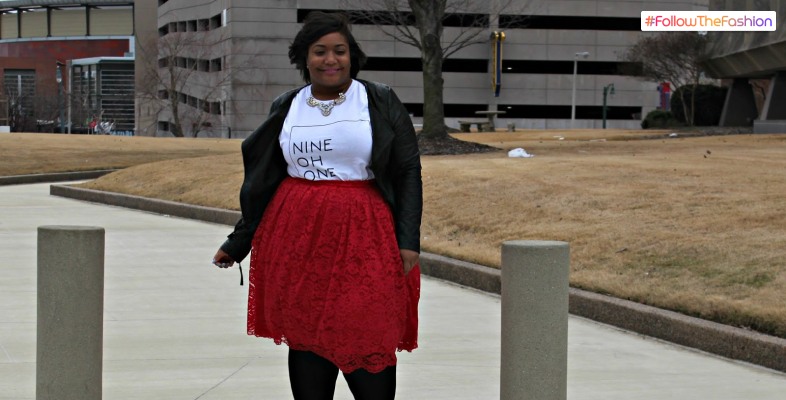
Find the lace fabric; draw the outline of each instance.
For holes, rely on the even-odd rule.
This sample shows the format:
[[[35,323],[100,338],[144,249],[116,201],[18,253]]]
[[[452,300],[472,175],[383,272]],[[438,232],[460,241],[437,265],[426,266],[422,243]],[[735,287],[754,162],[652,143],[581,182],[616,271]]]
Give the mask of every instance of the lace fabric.
[[[371,181],[332,181],[312,182],[291,178],[284,181],[269,206],[253,240],[249,278],[248,334],[271,338],[278,344],[284,343],[296,350],[311,351],[331,361],[346,373],[362,368],[374,373],[396,364],[396,351],[411,351],[417,347],[417,312],[420,284],[420,272],[418,266],[405,276],[395,236],[393,219],[389,208]]]

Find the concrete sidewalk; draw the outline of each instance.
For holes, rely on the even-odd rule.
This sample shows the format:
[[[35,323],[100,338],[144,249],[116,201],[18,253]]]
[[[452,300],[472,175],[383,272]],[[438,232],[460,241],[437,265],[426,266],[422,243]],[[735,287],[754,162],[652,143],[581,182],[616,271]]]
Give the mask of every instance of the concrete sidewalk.
[[[106,258],[104,342],[104,399],[290,399],[286,369],[286,347],[245,335],[245,306],[247,286],[239,286],[238,270],[217,270],[209,261],[230,227],[93,204],[50,196],[48,183],[0,187],[0,399],[33,399],[35,395],[36,253],[37,227],[43,225],[92,225],[106,228]],[[590,399],[783,399],[786,392],[786,375],[661,342],[572,316],[569,321],[568,399]],[[398,399],[499,399],[500,305],[498,297],[424,277],[421,307],[420,348],[412,353],[400,353]],[[341,377],[335,399],[352,399]]]

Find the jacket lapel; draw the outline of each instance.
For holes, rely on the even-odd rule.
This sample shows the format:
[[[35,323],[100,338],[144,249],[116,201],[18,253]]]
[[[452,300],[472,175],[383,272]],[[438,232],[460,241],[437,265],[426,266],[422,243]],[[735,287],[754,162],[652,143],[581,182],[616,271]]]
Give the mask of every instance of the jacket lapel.
[[[365,87],[368,96],[369,108],[369,113],[371,121],[372,135],[372,150],[370,167],[375,167],[386,163],[380,158],[387,151],[393,139],[393,135],[390,129],[391,125],[381,111],[386,109],[385,102],[380,96],[379,89],[371,82],[361,80]]]

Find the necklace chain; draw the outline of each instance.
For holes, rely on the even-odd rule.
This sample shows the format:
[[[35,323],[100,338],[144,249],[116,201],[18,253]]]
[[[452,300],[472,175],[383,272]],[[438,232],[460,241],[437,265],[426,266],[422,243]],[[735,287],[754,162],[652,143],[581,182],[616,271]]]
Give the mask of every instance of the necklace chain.
[[[346,95],[343,93],[339,93],[338,99],[331,100],[326,102],[322,102],[316,99],[312,96],[309,96],[305,102],[310,106],[319,108],[323,116],[329,116],[331,112],[334,107],[343,103],[346,99]]]

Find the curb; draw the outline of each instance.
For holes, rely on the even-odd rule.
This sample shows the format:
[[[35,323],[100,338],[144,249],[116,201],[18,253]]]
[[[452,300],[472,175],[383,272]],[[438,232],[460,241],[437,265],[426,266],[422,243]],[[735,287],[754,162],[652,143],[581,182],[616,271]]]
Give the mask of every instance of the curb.
[[[84,171],[42,174],[0,176],[0,186],[9,185],[38,183],[57,182],[72,181],[94,179],[117,170],[97,170],[93,171]]]
[[[240,212],[223,209],[192,205],[170,201],[154,199],[138,196],[80,188],[64,185],[50,185],[50,195],[127,208],[167,215],[226,225],[234,226],[240,217]]]
[[[661,309],[626,300],[620,299],[575,288],[569,288],[569,313],[641,334],[735,360],[743,361],[786,373],[786,340]],[[240,217],[240,212],[121,194],[79,188],[62,185],[50,185],[50,194],[75,199],[233,226]],[[421,256],[421,272],[429,276],[490,293],[501,294],[501,270],[424,252]]]

